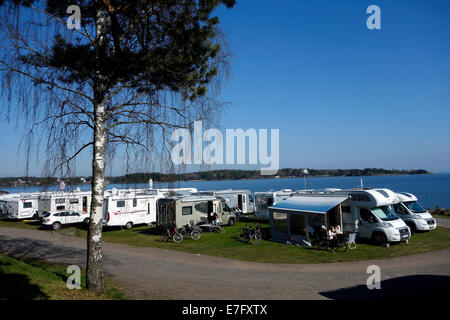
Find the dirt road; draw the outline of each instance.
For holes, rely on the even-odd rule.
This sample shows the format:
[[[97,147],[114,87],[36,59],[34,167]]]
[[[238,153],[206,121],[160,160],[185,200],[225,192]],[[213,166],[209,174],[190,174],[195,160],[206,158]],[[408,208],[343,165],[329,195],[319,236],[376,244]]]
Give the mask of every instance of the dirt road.
[[[104,243],[104,268],[122,288],[128,294],[137,298],[172,299],[319,299],[329,298],[336,299],[423,296],[431,297],[448,288],[450,284],[450,250],[445,250],[391,259],[344,263],[291,265],[254,263],[153,248],[137,248],[120,244]],[[68,264],[77,264],[84,268],[86,254],[86,244],[84,239],[70,236],[55,236],[48,232],[33,230],[6,228],[0,228],[0,252],[26,258],[41,258],[53,262]],[[368,290],[366,286],[368,276],[366,272],[368,265],[378,265],[381,269],[382,290]]]

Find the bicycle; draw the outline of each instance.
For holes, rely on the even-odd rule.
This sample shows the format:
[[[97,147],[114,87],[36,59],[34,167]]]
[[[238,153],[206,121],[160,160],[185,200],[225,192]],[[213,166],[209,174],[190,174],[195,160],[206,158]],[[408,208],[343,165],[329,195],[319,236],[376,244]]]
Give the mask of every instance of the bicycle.
[[[203,234],[202,229],[197,226],[195,226],[192,222],[190,226],[188,225],[184,226],[180,231],[181,234],[184,238],[189,235],[193,240],[199,240]]]
[[[184,237],[181,233],[178,232],[175,226],[168,228],[162,233],[161,237],[161,241],[166,242],[167,242],[170,240],[174,241],[175,243],[179,243],[183,241]]]
[[[254,228],[246,224],[245,227],[241,228],[238,232],[237,236],[239,240],[249,242],[253,245],[256,245],[260,243],[262,239],[262,229],[260,225],[256,224]]]

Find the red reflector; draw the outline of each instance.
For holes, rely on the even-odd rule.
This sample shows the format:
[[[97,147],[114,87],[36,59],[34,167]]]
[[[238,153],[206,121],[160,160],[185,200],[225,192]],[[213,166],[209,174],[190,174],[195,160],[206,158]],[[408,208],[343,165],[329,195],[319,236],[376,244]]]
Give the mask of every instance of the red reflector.
[[[109,222],[110,218],[110,213],[108,211],[107,222]]]
[[[50,219],[47,219],[47,221],[50,221]]]

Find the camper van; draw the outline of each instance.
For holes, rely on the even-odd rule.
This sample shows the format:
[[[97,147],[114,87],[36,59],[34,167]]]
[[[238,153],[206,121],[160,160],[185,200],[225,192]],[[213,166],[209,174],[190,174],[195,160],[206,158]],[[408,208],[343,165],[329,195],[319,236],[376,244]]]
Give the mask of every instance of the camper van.
[[[238,190],[229,189],[225,190],[213,190],[201,191],[196,194],[199,195],[205,195],[218,196],[223,198],[226,202],[229,207],[233,210],[235,210],[245,215],[253,214],[255,209],[253,196],[250,190]]]
[[[337,214],[330,216],[335,218],[328,222],[332,225],[342,219],[342,223],[344,232],[357,232],[358,237],[373,240],[378,244],[387,245],[391,242],[408,241],[411,236],[410,230],[403,220],[399,218],[392,208],[393,204],[397,203],[397,197],[395,193],[388,189],[362,189],[361,188],[348,190],[332,189],[301,191],[296,192],[291,196],[330,195],[349,197],[339,204],[339,210]]]
[[[7,214],[8,205],[7,204],[8,200],[12,199],[16,197],[19,197],[20,195],[19,193],[9,194],[10,193],[0,194],[0,217],[6,216]]]
[[[89,214],[90,210],[91,198],[91,191],[80,191],[78,188],[77,190],[65,192],[61,191],[55,192],[49,192],[43,193],[39,196],[38,205],[38,212],[39,218],[42,218],[44,214],[48,212],[67,211],[72,211],[77,212],[83,214]]]
[[[393,208],[397,215],[408,225],[410,229],[412,234],[418,230],[424,231],[425,230],[431,230],[435,229],[437,225],[435,220],[427,210],[422,207],[418,201],[417,197],[410,193],[403,192],[401,193],[397,193],[398,203],[393,205]]]
[[[7,217],[11,219],[31,219],[29,218],[38,219],[38,201],[39,195],[36,193],[23,193],[23,194],[12,196],[14,197],[7,198],[6,203],[7,207],[6,212]]]
[[[269,212],[268,208],[273,205],[281,201],[288,199],[294,191],[288,189],[278,191],[258,192],[254,192],[255,202],[255,218],[265,220],[269,219]]]
[[[167,196],[163,193],[156,189],[138,189],[132,190],[125,189],[123,190],[114,189],[105,191],[105,195],[103,209],[103,225],[108,227],[119,226],[130,229],[135,225],[145,224],[149,225],[156,222],[156,201],[161,198]]]
[[[192,196],[178,196],[166,198],[162,198],[158,200],[157,221],[157,225],[164,228],[167,227],[176,226],[177,229],[191,224],[191,220],[194,224],[207,223],[209,213],[217,213],[219,224],[226,225],[224,224],[233,225],[236,221],[236,216],[233,210],[228,206],[223,198],[214,196],[190,195]]]

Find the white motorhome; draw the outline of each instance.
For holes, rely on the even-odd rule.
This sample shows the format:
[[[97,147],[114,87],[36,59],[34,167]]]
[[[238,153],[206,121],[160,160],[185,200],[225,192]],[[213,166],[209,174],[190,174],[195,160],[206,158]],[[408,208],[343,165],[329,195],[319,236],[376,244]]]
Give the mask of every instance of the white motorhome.
[[[285,189],[278,191],[256,192],[254,193],[255,201],[255,218],[265,220],[269,219],[269,207],[289,198],[293,192],[291,189]]]
[[[16,197],[18,197],[21,195],[18,193],[11,194],[7,193],[8,194],[1,194],[0,197],[0,216],[6,216],[7,214],[7,210],[8,206],[7,205],[7,201]]]
[[[420,205],[416,196],[410,193],[403,192],[401,193],[397,193],[398,203],[393,205],[393,209],[401,219],[403,219],[410,229],[412,234],[418,230],[425,231],[431,230],[435,229],[437,225],[436,221],[429,212]]]
[[[31,219],[29,218],[38,219],[38,202],[39,194],[35,193],[21,193],[23,194],[15,195],[6,199],[6,204],[7,206],[6,211],[6,216],[11,219]]]
[[[145,224],[149,225],[156,222],[156,204],[157,200],[167,196],[167,192],[161,192],[157,189],[146,189],[124,190],[112,189],[105,192],[103,211],[103,225],[108,227],[121,226],[130,229],[135,225]]]
[[[253,196],[250,190],[238,190],[228,189],[226,190],[211,190],[201,191],[196,194],[199,195],[205,195],[218,196],[223,198],[226,202],[229,207],[233,210],[235,210],[245,215],[254,213],[255,209],[254,200]]]
[[[408,241],[411,236],[410,230],[403,220],[399,218],[392,208],[393,204],[397,203],[397,196],[393,191],[384,188],[370,189],[363,189],[357,188],[348,190],[332,189],[301,191],[296,192],[293,196],[300,196],[304,195],[308,196],[312,194],[325,195],[347,196],[349,198],[340,204],[341,218],[338,213],[335,219],[342,219],[344,232],[357,232],[357,237],[373,240],[378,244],[387,245],[391,242]],[[339,221],[330,221],[330,224],[336,223]]]
[[[91,191],[82,191],[78,190],[63,192],[65,191],[49,192],[42,193],[39,197],[38,214],[41,219],[46,212],[68,211],[72,211],[77,212],[83,214],[89,214],[90,210],[91,200]]]
[[[234,212],[226,203],[224,199],[218,196],[204,195],[193,195],[189,196],[178,196],[159,199],[158,202],[157,223],[159,227],[168,227],[175,226],[177,229],[191,224],[191,222],[195,224],[206,223],[208,222],[208,217],[212,212],[217,214],[218,223],[223,225],[227,224],[232,226],[236,220],[236,216]]]

